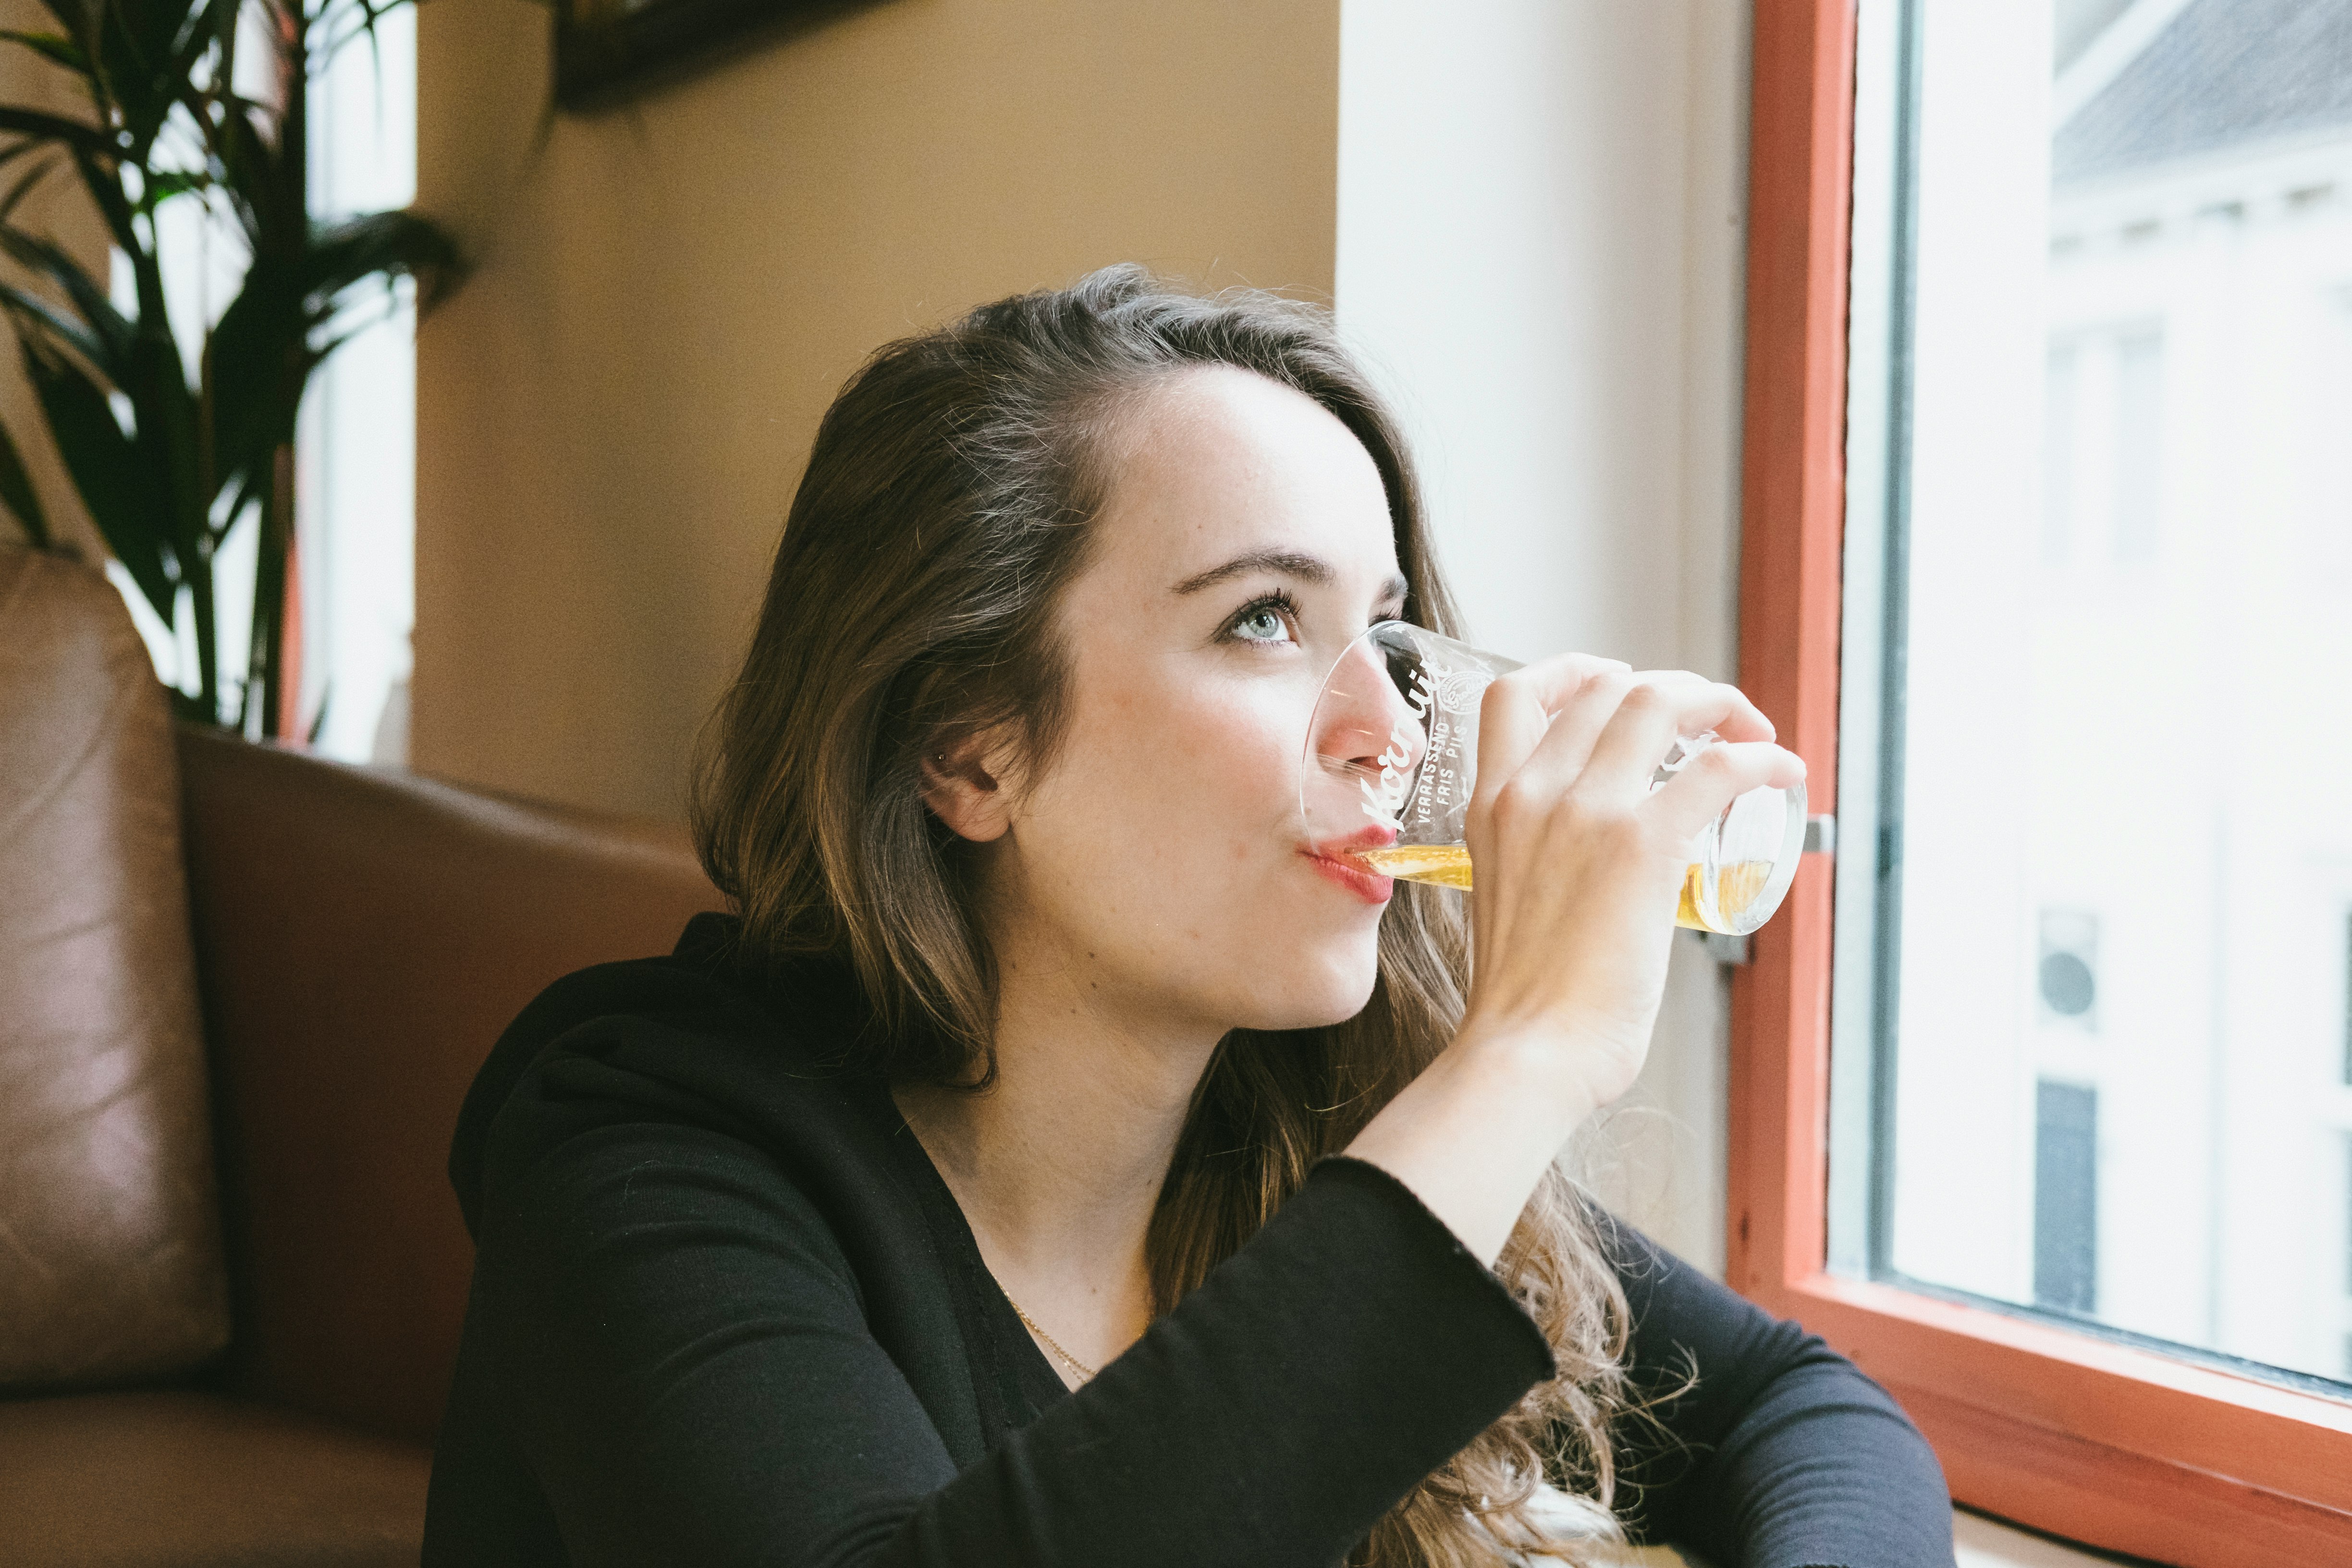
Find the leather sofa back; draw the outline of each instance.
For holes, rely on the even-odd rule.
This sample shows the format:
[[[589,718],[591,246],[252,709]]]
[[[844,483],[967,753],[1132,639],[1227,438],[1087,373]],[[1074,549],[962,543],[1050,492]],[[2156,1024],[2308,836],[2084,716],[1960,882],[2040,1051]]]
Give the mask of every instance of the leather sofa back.
[[[196,994],[188,931],[173,730],[163,692],[118,593],[99,572],[58,555],[0,548],[0,1386],[15,1390],[124,1382],[184,1372],[218,1352],[229,1332]]]
[[[198,963],[215,1074],[236,1322],[228,1375],[236,1390],[398,1436],[430,1437],[446,1394],[471,1271],[471,1250],[445,1169],[462,1095],[501,1028],[547,983],[589,963],[667,952],[692,913],[722,906],[677,828],[571,814],[185,730],[180,742]]]

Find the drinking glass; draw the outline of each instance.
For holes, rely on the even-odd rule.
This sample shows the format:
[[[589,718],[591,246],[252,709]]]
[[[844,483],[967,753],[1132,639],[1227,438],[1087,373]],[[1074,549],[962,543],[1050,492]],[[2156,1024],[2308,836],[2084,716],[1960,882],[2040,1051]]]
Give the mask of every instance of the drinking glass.
[[[1472,886],[1472,864],[1465,841],[1465,816],[1475,787],[1479,711],[1486,687],[1519,664],[1401,621],[1377,624],[1349,646],[1324,682],[1311,720],[1302,768],[1301,800],[1310,841],[1320,853],[1354,860],[1377,874],[1464,889]],[[1780,906],[1793,879],[1803,848],[1807,799],[1801,784],[1788,789],[1763,786],[1738,795],[1697,839],[1684,881],[1676,924],[1732,936],[1751,933]],[[1717,738],[1708,731],[1678,738],[1654,773],[1651,788],[1660,787]]]

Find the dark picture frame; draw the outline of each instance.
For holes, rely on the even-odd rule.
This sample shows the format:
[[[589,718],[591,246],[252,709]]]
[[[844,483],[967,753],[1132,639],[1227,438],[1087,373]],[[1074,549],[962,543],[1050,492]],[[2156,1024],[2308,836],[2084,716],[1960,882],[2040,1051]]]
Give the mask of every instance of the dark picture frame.
[[[566,110],[593,109],[639,91],[760,40],[799,30],[856,6],[861,0],[553,0],[555,99]]]

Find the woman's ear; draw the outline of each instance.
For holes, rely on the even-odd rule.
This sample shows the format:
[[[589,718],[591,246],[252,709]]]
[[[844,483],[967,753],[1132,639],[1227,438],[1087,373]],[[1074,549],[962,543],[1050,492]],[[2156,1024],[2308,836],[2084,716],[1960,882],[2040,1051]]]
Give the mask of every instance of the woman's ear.
[[[922,758],[922,798],[930,810],[958,836],[971,842],[990,842],[1003,836],[1010,827],[1012,792],[1008,784],[1012,750],[984,733],[966,733]]]

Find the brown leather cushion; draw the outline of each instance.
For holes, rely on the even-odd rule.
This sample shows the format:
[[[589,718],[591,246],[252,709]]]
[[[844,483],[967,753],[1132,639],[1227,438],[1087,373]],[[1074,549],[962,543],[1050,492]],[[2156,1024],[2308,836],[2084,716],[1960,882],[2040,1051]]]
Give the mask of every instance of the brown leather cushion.
[[[118,593],[98,572],[58,556],[0,548],[0,1386],[52,1386],[131,1379],[183,1370],[218,1352],[228,1324],[182,860],[176,769],[168,706]]]
[[[462,1095],[501,1028],[546,984],[588,963],[667,952],[692,912],[721,906],[678,829],[497,800],[412,777],[349,767],[189,730],[181,744],[199,962],[223,1117],[222,1157],[238,1320],[230,1386],[382,1432],[423,1439],[436,1430],[454,1361],[473,1256],[445,1170]]]
[[[302,1416],[205,1394],[149,1391],[0,1402],[0,1551],[14,1568],[377,1568],[418,1562],[431,1453],[422,1445],[358,1434]]]

